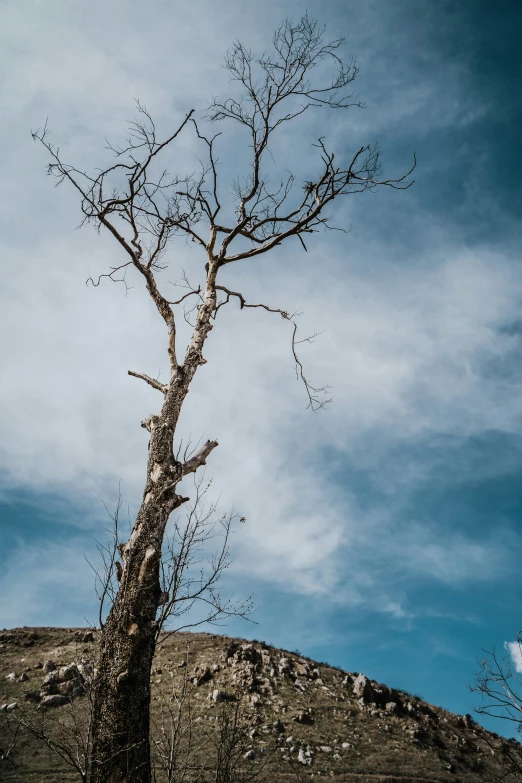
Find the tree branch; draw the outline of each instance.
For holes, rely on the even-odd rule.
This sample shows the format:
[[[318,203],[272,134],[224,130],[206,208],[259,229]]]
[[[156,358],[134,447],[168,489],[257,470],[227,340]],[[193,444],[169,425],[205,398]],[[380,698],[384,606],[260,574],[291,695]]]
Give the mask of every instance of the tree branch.
[[[139,373],[132,371],[128,371],[128,375],[144,380],[144,381],[155,389],[165,394],[167,393],[168,389],[168,385],[163,384],[147,375],[143,373]]]
[[[206,460],[214,448],[218,447],[218,442],[208,440],[200,450],[191,458],[182,465],[182,477],[197,471],[196,470],[200,467],[206,464]]]
[[[299,315],[298,313],[290,314],[286,311],[278,308],[272,308],[264,304],[248,304],[243,295],[239,292],[233,291],[224,286],[216,285],[216,289],[226,293],[226,299],[216,305],[214,316],[221,307],[229,302],[231,297],[235,297],[239,299],[241,309],[246,308],[261,308],[272,313],[278,313],[283,319],[288,321],[293,325],[293,329],[291,343],[292,352],[296,368],[296,377],[302,381],[305,387],[309,402],[308,406],[313,412],[317,412],[323,409],[331,400],[331,398],[324,398],[330,388],[328,384],[322,387],[314,387],[310,384],[305,375],[303,366],[298,356],[296,349],[296,345],[305,342],[311,343],[318,336],[317,332],[301,340],[296,340],[297,330],[297,325],[295,318]]]

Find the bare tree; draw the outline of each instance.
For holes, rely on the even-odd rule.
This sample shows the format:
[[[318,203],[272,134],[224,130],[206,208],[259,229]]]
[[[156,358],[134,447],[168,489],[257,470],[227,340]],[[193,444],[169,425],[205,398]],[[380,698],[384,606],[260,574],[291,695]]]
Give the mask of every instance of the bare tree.
[[[179,516],[175,521],[171,532],[167,531],[160,571],[162,590],[161,602],[158,611],[156,637],[160,645],[173,633],[207,624],[218,624],[231,617],[248,619],[253,609],[252,596],[236,600],[231,597],[224,597],[220,588],[220,580],[230,565],[229,541],[232,525],[237,515],[232,514],[218,514],[216,502],[206,503],[206,495],[212,483],[205,483],[204,474],[199,478],[194,477],[194,496],[184,517]]]
[[[11,729],[15,738],[22,732],[33,737],[50,752],[50,756],[60,760],[66,768],[74,774],[76,780],[87,783],[88,779],[90,754],[89,749],[91,736],[90,731],[92,723],[92,704],[75,701],[62,707],[59,712],[40,708],[36,711],[25,709],[20,710],[20,714],[7,717],[7,727]]]
[[[215,703],[208,698],[204,707],[194,701],[194,694],[197,689],[190,674],[190,650],[187,645],[181,682],[174,684],[170,693],[158,687],[157,696],[159,702],[151,728],[153,769],[157,783],[246,783],[264,780],[269,772],[277,746],[273,738],[264,736],[261,741],[256,727],[263,721],[258,710],[254,710],[248,702],[247,688],[236,686],[233,693],[225,695],[220,690],[221,702]]]
[[[484,655],[479,661],[479,669],[469,691],[480,695],[480,703],[474,708],[477,714],[506,721],[514,727],[518,735],[522,737],[522,677],[513,664],[511,655],[500,656],[495,649],[491,651],[484,651]],[[497,761],[499,771],[496,781],[522,781],[522,763],[519,744],[503,740],[495,742],[484,733],[483,737],[488,744]],[[522,660],[522,636],[520,633],[517,640],[519,653]]]
[[[305,238],[323,228],[333,228],[326,210],[335,199],[380,187],[407,188],[409,173],[395,179],[381,179],[379,149],[371,146],[360,147],[347,161],[339,162],[323,136],[316,142],[317,156],[299,189],[291,173],[277,187],[269,184],[270,144],[278,130],[315,108],[342,110],[357,105],[350,90],[358,71],[353,63],[345,65],[340,58],[342,38],[325,44],[323,29],[305,15],[297,24],[286,20],[274,33],[272,51],[256,57],[241,43],[234,44],[224,62],[239,90],[237,97],[211,103],[207,117],[210,122],[228,122],[241,126],[250,137],[251,169],[234,182],[231,207],[221,183],[216,152],[218,134],[206,134],[192,110],[166,138],[160,139],[152,118],[141,104],[125,144],[112,148],[117,161],[99,173],[90,174],[64,162],[57,147],[49,141],[47,127],[33,134],[51,156],[47,173],[72,185],[80,197],[83,221],[112,234],[123,254],[123,260],[91,283],[98,285],[103,277],[121,281],[130,267],[139,275],[166,326],[170,376],[165,384],[143,372],[129,371],[163,395],[161,410],[141,422],[150,434],[146,479],[142,501],[130,538],[122,549],[122,572],[118,590],[101,636],[100,679],[95,693],[92,746],[92,783],[124,780],[128,783],[147,783],[151,780],[149,735],[150,672],[158,628],[157,612],[162,600],[160,566],[164,533],[171,513],[188,499],[177,492],[181,480],[204,465],[218,442],[210,439],[189,459],[181,460],[173,445],[182,407],[198,368],[206,363],[202,352],[222,306],[236,298],[243,308],[249,306],[242,295],[217,282],[220,269],[230,264],[254,259],[295,238],[306,251]],[[158,272],[168,263],[166,256],[171,239],[182,236],[192,241],[201,252],[204,283],[173,302],[160,289]],[[161,158],[183,133],[194,133],[206,157],[199,173],[172,176],[162,167]],[[287,310],[262,304],[263,308],[293,322],[292,345],[297,371],[305,386],[310,407],[315,411],[325,403],[325,390],[309,384],[296,353],[295,321]],[[176,333],[179,307],[193,296],[196,303],[192,332],[182,360],[179,356]],[[324,80],[320,75],[329,62],[334,68],[333,76]]]
[[[206,497],[212,482],[206,482],[204,474],[193,478],[194,492],[192,501],[188,501],[185,514],[176,516],[171,527],[166,529],[160,566],[160,579],[161,591],[156,622],[156,646],[166,641],[171,634],[209,624],[216,625],[231,617],[249,619],[254,607],[251,595],[242,600],[222,596],[220,581],[231,563],[229,540],[233,524],[237,517],[234,513],[218,514],[217,502],[207,502]],[[111,519],[111,526],[105,529],[109,537],[105,543],[97,542],[100,563],[96,566],[87,560],[94,573],[96,593],[99,601],[98,626],[103,629],[107,606],[111,608],[116,597],[123,572],[122,564],[118,559],[124,552],[125,544],[122,540],[120,515],[122,502],[120,493],[115,511],[111,513],[105,504],[105,508]]]

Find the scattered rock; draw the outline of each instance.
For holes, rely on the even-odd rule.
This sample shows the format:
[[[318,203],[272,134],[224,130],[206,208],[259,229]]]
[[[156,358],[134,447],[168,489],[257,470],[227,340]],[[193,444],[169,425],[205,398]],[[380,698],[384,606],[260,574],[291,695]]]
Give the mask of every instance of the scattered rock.
[[[359,674],[353,685],[353,692],[356,697],[365,704],[370,703],[374,701],[374,690],[369,680],[363,674]]]
[[[267,668],[271,668],[273,664],[272,663],[272,658],[268,649],[262,649],[261,651],[262,665]]]
[[[227,701],[228,699],[226,692],[218,689],[213,689],[215,690],[211,691],[208,697],[209,701],[216,703],[221,703]]]
[[[28,676],[26,672],[23,672],[18,679],[20,682],[24,682],[29,680]]]
[[[395,702],[387,702],[385,706],[385,711],[388,713],[393,713],[397,712],[397,703]]]
[[[237,666],[242,663],[251,665],[255,670],[259,670],[263,664],[263,659],[261,651],[255,647],[253,643],[245,643],[231,642],[227,648],[223,656],[229,666]]]
[[[297,661],[294,668],[297,675],[303,677],[310,677],[310,668],[308,664],[304,661]]]
[[[70,700],[68,696],[60,694],[53,694],[51,695],[47,695],[42,698],[40,706],[43,708],[52,708],[62,706],[70,702]]]
[[[62,697],[66,697],[67,702],[87,691],[89,687],[89,680],[85,679],[77,664],[72,663],[58,669],[54,668],[45,675],[41,688],[42,705],[47,696],[56,695]],[[88,668],[92,672],[92,667],[88,664],[81,664],[83,670],[87,672]]]
[[[58,671],[58,677],[61,682],[78,679],[82,678],[77,666],[75,663],[62,667]]]
[[[261,702],[261,698],[259,694],[257,693],[251,693],[253,694],[249,694],[249,701],[252,708],[253,709],[257,709]]]
[[[191,678],[191,682],[198,687],[203,684],[207,682],[212,678],[212,674],[208,666],[201,667],[197,665],[194,670],[194,674]]]
[[[260,651],[251,643],[246,644],[242,644],[240,648],[240,656],[241,660],[257,665],[262,665],[262,656]]]
[[[302,710],[295,716],[294,716],[292,720],[298,723],[305,725],[313,725],[315,722],[315,718],[313,714],[313,710],[310,708],[307,710]]]
[[[386,686],[380,685],[381,686],[372,685],[373,693],[373,701],[381,708],[385,707],[386,703],[393,701],[392,696],[390,689]]]
[[[85,661],[77,665],[77,669],[84,679],[85,681],[93,677],[94,671],[93,665]]]
[[[44,673],[49,673],[56,670],[56,666],[52,660],[48,660],[46,661],[45,661],[42,668],[43,668]]]
[[[18,704],[17,702],[13,702],[8,704],[7,703],[6,709],[7,711],[11,711],[17,709],[19,705]]]
[[[6,675],[5,679],[9,681],[14,681],[16,678],[16,674],[13,672],[12,672],[7,675]]]
[[[52,670],[47,674],[42,683],[42,687],[46,688],[54,685],[59,682],[59,672],[56,670]]]
[[[256,756],[255,752],[253,749],[249,749],[242,757],[248,760],[254,760]]]
[[[278,664],[278,671],[280,676],[289,675],[291,672],[291,664],[290,660],[286,657],[282,657]]]
[[[257,680],[255,674],[257,666],[248,662],[242,662],[236,661],[235,664],[236,669],[232,677],[233,680],[240,689],[244,692],[250,692],[255,690],[257,684]]]
[[[240,646],[238,642],[231,642],[228,646],[224,654],[225,659],[229,662],[233,659]]]
[[[347,742],[343,742],[341,747],[346,750],[351,749],[354,747],[352,743]]]
[[[312,758],[310,752],[307,753],[301,748],[298,753],[298,759],[297,757],[298,762],[304,765],[311,765],[312,763]]]
[[[86,631],[83,636],[82,640],[84,643],[89,642],[94,642],[94,635],[93,631]]]
[[[272,692],[272,688],[270,680],[268,678],[264,678],[256,681],[256,685],[258,692],[266,696],[270,696]]]
[[[74,680],[68,680],[63,682],[62,682],[57,685],[57,689],[59,693],[70,697],[75,689],[75,684]]]
[[[35,703],[40,701],[40,692],[37,690],[30,690],[25,692],[24,697],[25,701],[35,702]]]

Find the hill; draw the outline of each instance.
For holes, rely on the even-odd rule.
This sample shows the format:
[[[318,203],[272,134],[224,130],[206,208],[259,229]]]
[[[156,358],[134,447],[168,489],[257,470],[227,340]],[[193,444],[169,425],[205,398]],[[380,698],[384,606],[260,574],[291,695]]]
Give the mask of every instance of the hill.
[[[369,680],[363,674],[344,671],[265,644],[200,633],[179,633],[163,637],[155,658],[152,681],[153,750],[157,762],[163,760],[157,781],[169,780],[166,759],[176,757],[185,767],[185,781],[213,779],[209,773],[217,755],[225,753],[243,770],[245,777],[284,783],[326,776],[341,783],[434,782],[472,783],[495,779],[499,772],[497,759],[504,749],[522,758],[522,746],[486,731],[471,718],[454,715],[406,693]],[[0,779],[6,783],[75,781],[81,778],[34,735],[40,731],[52,742],[72,745],[80,739],[82,721],[87,721],[89,710],[88,685],[96,659],[96,634],[82,629],[26,628],[0,632]],[[32,726],[31,732],[23,728],[22,723]]]

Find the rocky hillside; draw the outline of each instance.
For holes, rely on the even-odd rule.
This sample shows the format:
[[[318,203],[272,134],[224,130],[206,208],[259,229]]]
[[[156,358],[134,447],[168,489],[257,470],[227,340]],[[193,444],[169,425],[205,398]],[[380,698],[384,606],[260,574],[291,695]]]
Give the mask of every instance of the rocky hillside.
[[[396,781],[458,781],[465,783],[495,779],[498,774],[497,758],[504,748],[517,755],[522,746],[485,731],[471,718],[454,715],[401,691],[371,681],[363,673],[349,673],[255,641],[251,643],[215,635],[182,633],[162,639],[153,668],[153,745],[159,781],[169,780],[166,759],[175,756],[179,765],[185,765],[185,781],[210,781],[212,764],[224,748],[248,777],[282,783],[307,780],[320,776],[353,783]],[[95,671],[97,634],[83,629],[26,628],[0,632],[0,781],[72,781],[82,779],[49,746],[73,748],[77,758],[81,757],[81,735],[89,713],[89,684]],[[183,731],[171,732],[176,725]]]

